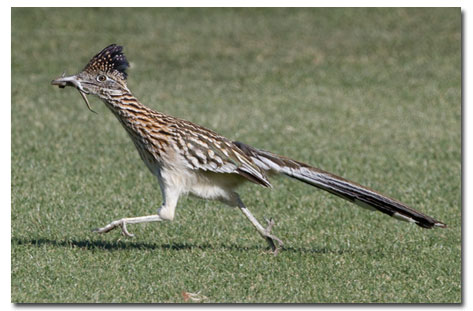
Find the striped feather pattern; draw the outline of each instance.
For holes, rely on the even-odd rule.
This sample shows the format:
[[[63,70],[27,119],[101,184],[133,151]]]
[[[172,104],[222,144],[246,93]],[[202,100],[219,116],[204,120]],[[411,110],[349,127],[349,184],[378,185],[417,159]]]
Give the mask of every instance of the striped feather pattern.
[[[283,174],[329,192],[367,209],[376,210],[401,220],[412,222],[424,228],[442,227],[446,227],[445,224],[415,210],[396,200],[390,198],[368,188],[335,175],[300,162],[265,151],[257,149],[239,142],[234,143],[244,152],[262,169],[269,172]]]
[[[121,123],[133,141],[142,159],[152,171],[164,158],[163,153],[169,152],[170,149],[186,160],[187,169],[207,171],[217,173],[236,173],[252,182],[268,187],[272,187],[265,174],[247,155],[234,145],[232,141],[210,130],[190,122],[154,111],[141,104],[131,93],[126,92],[119,95],[101,94],[100,96]]]

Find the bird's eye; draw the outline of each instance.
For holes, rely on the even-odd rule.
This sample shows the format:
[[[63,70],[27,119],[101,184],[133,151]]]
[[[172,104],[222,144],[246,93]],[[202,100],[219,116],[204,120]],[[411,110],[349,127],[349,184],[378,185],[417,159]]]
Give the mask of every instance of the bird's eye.
[[[96,81],[103,82],[106,80],[106,76],[101,74],[99,75],[98,75],[96,79],[98,80]]]

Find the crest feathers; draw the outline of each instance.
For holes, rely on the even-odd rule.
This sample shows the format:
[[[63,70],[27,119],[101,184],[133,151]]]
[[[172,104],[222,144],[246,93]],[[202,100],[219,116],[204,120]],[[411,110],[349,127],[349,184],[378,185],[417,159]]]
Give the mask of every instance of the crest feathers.
[[[84,69],[86,71],[92,72],[95,71],[102,71],[107,73],[111,73],[120,77],[125,81],[127,77],[126,69],[130,66],[123,52],[123,47],[115,44],[111,44],[105,48],[91,59]]]

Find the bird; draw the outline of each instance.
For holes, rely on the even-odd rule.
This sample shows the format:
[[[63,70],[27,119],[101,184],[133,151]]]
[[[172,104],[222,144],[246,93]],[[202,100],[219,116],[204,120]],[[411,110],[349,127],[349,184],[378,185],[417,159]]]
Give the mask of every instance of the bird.
[[[244,203],[237,192],[239,186],[247,182],[267,188],[273,188],[269,178],[275,175],[283,175],[323,190],[369,210],[381,212],[397,219],[413,223],[423,228],[446,228],[446,224],[411,208],[401,202],[379,193],[366,187],[310,165],[224,137],[211,130],[186,120],[153,110],[144,105],[132,94],[127,85],[129,63],[120,45],[111,44],[96,54],[80,72],[66,77],[65,73],[50,82],[61,89],[69,86],[78,90],[89,109],[93,111],[88,101],[87,95],[94,95],[101,99],[116,117],[130,137],[143,161],[152,174],[156,176],[162,193],[162,203],[155,213],[147,216],[127,217],[115,220],[102,227],[93,230],[98,233],[106,233],[117,228],[121,228],[122,234],[129,237],[134,235],[127,230],[127,225],[134,224],[174,220],[177,202],[181,196],[188,194],[207,200],[214,200],[239,209],[267,242],[273,254],[277,254],[283,247],[283,241],[271,232],[276,222],[272,219],[265,219],[267,223],[264,227],[253,215]]]

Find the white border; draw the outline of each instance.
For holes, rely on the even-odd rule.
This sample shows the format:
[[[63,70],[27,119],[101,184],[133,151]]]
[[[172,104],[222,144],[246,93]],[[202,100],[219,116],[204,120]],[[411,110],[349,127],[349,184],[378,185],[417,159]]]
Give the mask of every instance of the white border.
[[[154,1],[136,0],[132,1],[118,0],[90,0],[69,2],[54,0],[45,1],[37,0],[8,0],[2,1],[0,13],[1,33],[3,46],[1,58],[5,63],[1,77],[0,90],[3,97],[2,112],[0,116],[0,133],[3,150],[0,154],[1,182],[2,213],[1,218],[5,223],[1,226],[3,251],[1,258],[1,288],[0,295],[2,308],[14,309],[14,305],[10,304],[11,296],[11,286],[10,279],[11,269],[10,252],[11,243],[10,238],[11,175],[11,112],[10,100],[11,95],[11,7],[95,7],[99,6],[132,7],[163,6],[237,6],[241,7],[250,6],[294,6],[349,7],[353,6],[390,7],[462,7],[463,21],[463,53],[463,68],[464,72],[463,95],[463,136],[463,190],[464,194],[463,207],[464,240],[463,247],[463,304],[462,309],[472,305],[469,298],[471,293],[468,281],[472,281],[471,272],[467,265],[470,253],[471,230],[466,225],[472,223],[471,215],[468,211],[468,207],[472,208],[471,169],[468,158],[471,153],[472,139],[471,110],[468,106],[468,91],[473,89],[472,81],[466,78],[472,71],[468,57],[472,48],[471,44],[472,24],[467,21],[472,17],[470,8],[473,1],[445,1],[433,0],[429,1],[409,0],[387,1],[346,1],[341,0],[323,1],[309,1],[303,0],[283,1],[279,0],[265,1],[246,0],[242,1],[219,1],[211,0],[199,1],[177,0],[172,2],[168,1]],[[413,310],[417,306],[401,305],[390,305],[389,309]],[[347,306],[320,306],[314,305],[313,308],[335,310]],[[384,305],[372,306],[361,305],[360,308],[382,308]],[[254,308],[256,307],[244,305],[240,308]],[[295,306],[281,306],[285,308],[291,308]],[[131,306],[124,309],[131,309],[136,307]],[[446,308],[449,306],[439,306],[439,308]],[[426,305],[426,309],[433,306]],[[99,306],[92,306],[93,310]],[[166,307],[162,305],[158,308]]]

